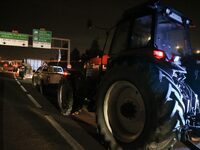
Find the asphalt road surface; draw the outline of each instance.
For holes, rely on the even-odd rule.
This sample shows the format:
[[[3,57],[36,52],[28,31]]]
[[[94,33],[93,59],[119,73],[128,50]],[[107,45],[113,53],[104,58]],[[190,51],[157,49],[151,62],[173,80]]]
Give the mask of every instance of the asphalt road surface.
[[[73,149],[78,150],[91,149],[105,149],[98,142],[70,117],[64,117],[60,115],[55,107],[43,96],[33,88],[29,85],[23,84],[16,79],[14,79],[12,74],[0,74],[0,86],[1,116],[1,144],[1,149],[6,150],[65,150],[63,149],[69,150]]]
[[[48,95],[42,96],[36,89],[32,87],[31,83],[31,79],[22,80],[15,78],[12,73],[0,73],[0,111],[1,116],[0,125],[0,150],[68,150],[72,150],[70,149],[79,150],[101,150],[106,149],[101,143],[96,130],[95,117],[94,113],[86,112],[88,111],[84,108],[68,117],[64,117],[59,113],[57,105],[56,97],[56,93],[55,89],[49,89]],[[175,150],[189,150],[186,148],[181,143],[177,143]]]

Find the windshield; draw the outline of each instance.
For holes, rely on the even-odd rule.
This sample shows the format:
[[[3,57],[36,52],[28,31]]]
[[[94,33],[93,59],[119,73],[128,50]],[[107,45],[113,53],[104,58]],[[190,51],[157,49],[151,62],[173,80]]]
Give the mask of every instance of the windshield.
[[[161,50],[165,51],[168,58],[171,58],[173,54],[174,55],[182,56],[187,54],[190,53],[190,43],[186,28],[180,23],[171,19],[166,16],[162,15],[159,15],[158,18],[158,22],[156,30],[155,41],[156,47]]]
[[[63,72],[62,69],[63,68],[58,67],[54,67],[54,72]]]

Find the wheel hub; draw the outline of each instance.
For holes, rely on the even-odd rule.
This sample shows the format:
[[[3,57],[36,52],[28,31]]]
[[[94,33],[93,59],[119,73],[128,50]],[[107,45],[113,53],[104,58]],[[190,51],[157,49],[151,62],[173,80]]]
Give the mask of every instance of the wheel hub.
[[[119,140],[127,143],[132,142],[138,137],[139,137],[143,130],[145,123],[146,118],[144,101],[138,89],[135,85],[130,82],[126,81],[118,81],[114,83],[113,83],[108,90],[105,96],[103,114],[104,112],[104,117],[107,127],[112,134]]]
[[[126,118],[130,120],[134,118],[136,114],[136,107],[133,103],[129,102],[127,102],[122,105],[120,110],[122,115]]]

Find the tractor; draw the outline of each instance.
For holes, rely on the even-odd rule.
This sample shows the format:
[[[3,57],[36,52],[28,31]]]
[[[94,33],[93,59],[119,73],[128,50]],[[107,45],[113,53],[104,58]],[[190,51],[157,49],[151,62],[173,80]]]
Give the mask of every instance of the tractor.
[[[163,5],[158,1],[151,1],[139,6],[126,10],[119,21],[114,27],[115,31],[112,40],[106,63],[103,63],[103,55],[100,55],[100,65],[85,65],[85,71],[71,70],[67,76],[60,81],[58,92],[58,104],[63,115],[69,115],[82,107],[86,100],[89,110],[93,110],[96,114],[96,121],[99,134],[107,147],[114,150],[119,149],[129,150],[130,149],[138,149],[161,150],[172,149],[177,141],[181,141],[187,146],[194,150],[199,149],[191,140],[195,132],[200,133],[200,106],[198,96],[192,89],[186,81],[187,72],[186,68],[181,61],[192,55],[192,50],[189,37],[189,30],[192,25],[192,21],[182,15],[183,14],[168,6]]]

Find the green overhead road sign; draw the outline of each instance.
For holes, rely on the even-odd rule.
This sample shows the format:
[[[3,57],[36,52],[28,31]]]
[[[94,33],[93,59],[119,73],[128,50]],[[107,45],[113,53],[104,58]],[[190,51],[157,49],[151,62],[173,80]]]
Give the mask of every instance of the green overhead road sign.
[[[3,45],[16,46],[28,47],[28,39],[30,37],[26,34],[13,33],[11,32],[0,31],[0,45]]]
[[[51,43],[52,36],[52,32],[51,31],[47,31],[43,30],[33,29],[33,39],[34,41],[43,42]]]
[[[9,32],[0,31],[0,38],[10,39],[23,40],[28,40],[28,35],[26,34],[21,34]]]
[[[33,47],[37,47],[38,49],[38,47],[43,48],[51,48],[52,34],[52,32],[50,31],[35,29],[33,29]]]

